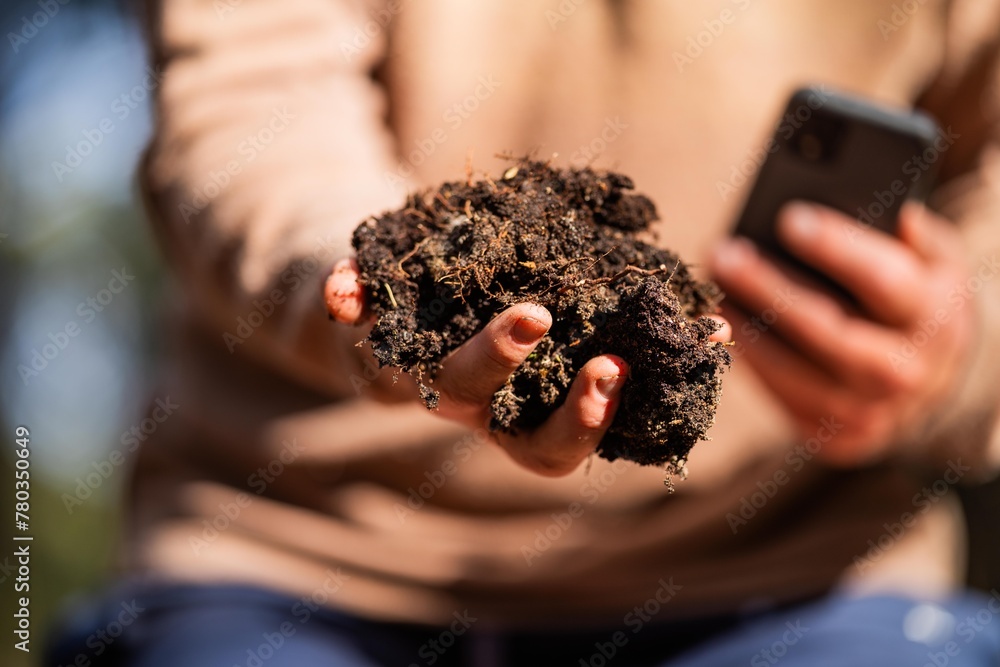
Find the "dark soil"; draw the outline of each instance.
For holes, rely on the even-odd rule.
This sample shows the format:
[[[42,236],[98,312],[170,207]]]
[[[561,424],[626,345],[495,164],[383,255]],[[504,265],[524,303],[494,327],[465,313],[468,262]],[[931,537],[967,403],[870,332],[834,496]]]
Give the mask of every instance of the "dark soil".
[[[380,365],[401,368],[419,380],[423,400],[433,409],[439,397],[432,384],[444,357],[485,326],[492,317],[513,303],[532,302],[545,306],[554,315],[551,330],[507,384],[493,395],[492,428],[509,432],[536,427],[564,400],[571,382],[586,360],[603,353],[619,355],[630,365],[615,420],[597,450],[607,460],[623,458],[647,465],[665,465],[670,473],[683,474],[687,454],[712,425],[721,387],[720,375],[731,359],[724,345],[707,340],[719,325],[702,315],[715,312],[720,295],[714,284],[694,280],[677,255],[636,239],[658,215],[648,198],[631,192],[634,183],[622,174],[589,170],[559,170],[541,162],[521,160],[498,179],[446,183],[439,188],[411,196],[404,208],[361,223],[352,238],[375,324],[368,338]]]

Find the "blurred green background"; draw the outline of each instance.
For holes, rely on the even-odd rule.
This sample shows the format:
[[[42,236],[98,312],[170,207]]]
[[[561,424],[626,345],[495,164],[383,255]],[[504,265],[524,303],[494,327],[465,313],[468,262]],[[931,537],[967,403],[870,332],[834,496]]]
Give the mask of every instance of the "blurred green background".
[[[5,498],[0,565],[0,594],[4,601],[0,666],[37,665],[46,633],[59,609],[100,588],[112,575],[115,562],[119,499],[130,457],[105,476],[109,451],[123,448],[121,434],[138,422],[149,394],[159,342],[156,305],[162,294],[161,266],[136,196],[134,168],[150,130],[149,92],[144,85],[145,55],[139,23],[120,3],[81,0],[5,1],[0,6],[0,241],[0,411],[0,488]],[[14,429],[20,424],[30,428],[32,445],[30,534],[34,536],[31,567],[31,654],[13,649],[13,557],[12,526]],[[104,292],[116,269],[135,276],[120,293]],[[63,494],[73,494],[82,481],[85,499],[68,507]],[[59,334],[73,321],[79,328],[77,335],[65,338]]]

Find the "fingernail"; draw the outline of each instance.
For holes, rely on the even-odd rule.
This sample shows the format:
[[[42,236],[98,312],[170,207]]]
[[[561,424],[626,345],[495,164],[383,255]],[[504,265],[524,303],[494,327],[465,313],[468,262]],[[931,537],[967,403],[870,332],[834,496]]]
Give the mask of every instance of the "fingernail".
[[[610,400],[616,396],[624,382],[624,376],[620,375],[602,377],[597,380],[596,385],[598,390],[605,398]]]
[[[512,327],[511,334],[516,342],[523,345],[532,344],[539,340],[544,336],[548,329],[545,323],[534,318],[528,317],[524,317],[517,320]]]
[[[357,281],[356,276],[340,272],[335,272],[329,278],[327,283],[328,287],[328,291],[331,296],[343,297],[354,296],[360,292],[361,287]]]
[[[819,218],[814,208],[805,204],[794,204],[789,206],[787,214],[787,223],[789,230],[794,237],[804,241],[813,239],[819,233]]]

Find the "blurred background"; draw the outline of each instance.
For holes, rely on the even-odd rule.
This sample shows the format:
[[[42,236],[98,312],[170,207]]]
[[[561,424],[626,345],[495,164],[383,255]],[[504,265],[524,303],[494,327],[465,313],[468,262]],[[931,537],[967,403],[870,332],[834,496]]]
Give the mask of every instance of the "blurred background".
[[[0,7],[0,246],[0,484],[6,509],[12,504],[14,428],[21,424],[31,429],[31,533],[34,537],[31,588],[32,651],[29,656],[12,648],[12,523],[5,509],[0,552],[0,596],[4,601],[0,665],[37,665],[44,640],[59,611],[101,588],[113,577],[121,490],[132,461],[123,435],[138,424],[156,372],[159,339],[158,307],[164,292],[163,270],[138,202],[133,171],[150,130],[149,98],[157,80],[146,69],[140,26],[124,4],[113,0],[3,0]],[[996,485],[963,492],[972,529],[971,582],[988,590],[1000,584],[1000,533],[995,528],[1000,488]]]
[[[90,0],[4,0],[0,5],[0,282],[0,478],[5,507],[0,554],[0,596],[4,601],[0,665],[37,665],[45,636],[57,610],[103,585],[111,576],[115,555],[119,497],[130,463],[129,447],[121,442],[123,433],[138,424],[150,390],[158,342],[157,303],[161,298],[161,266],[138,203],[133,170],[150,131],[149,89],[156,79],[148,76],[140,26],[122,2]],[[31,606],[32,636],[30,656],[13,649],[11,609],[14,595],[11,547],[14,431],[19,424],[30,428],[32,446],[30,531],[33,536]],[[114,449],[122,452],[124,461],[110,457]]]

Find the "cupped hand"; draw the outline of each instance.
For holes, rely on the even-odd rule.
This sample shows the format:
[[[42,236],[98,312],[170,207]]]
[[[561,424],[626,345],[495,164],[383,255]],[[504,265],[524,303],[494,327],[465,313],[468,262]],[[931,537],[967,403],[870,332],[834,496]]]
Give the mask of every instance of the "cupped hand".
[[[523,302],[501,312],[478,333],[445,358],[433,386],[441,394],[437,412],[442,417],[475,428],[489,424],[491,398],[535,348],[552,326],[551,315],[543,306]],[[621,389],[628,375],[628,365],[615,355],[600,355],[589,360],[574,379],[565,402],[538,428],[515,435],[495,432],[490,435],[518,464],[541,475],[555,477],[569,474],[594,451],[613,420]],[[341,260],[327,279],[324,296],[331,315],[342,323],[355,324],[368,318],[363,288],[357,283],[358,269],[353,260]],[[713,340],[729,340],[730,327],[725,325],[713,335]]]

